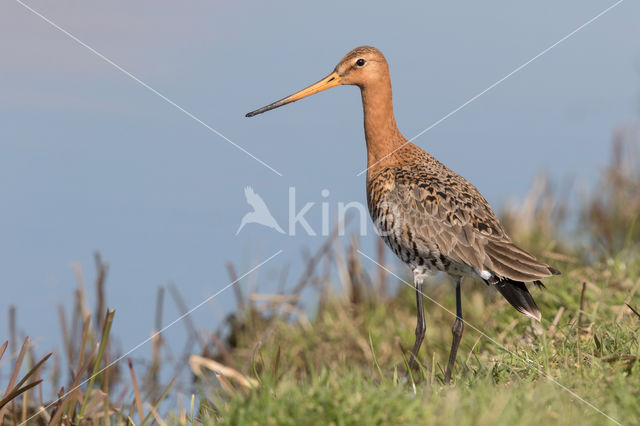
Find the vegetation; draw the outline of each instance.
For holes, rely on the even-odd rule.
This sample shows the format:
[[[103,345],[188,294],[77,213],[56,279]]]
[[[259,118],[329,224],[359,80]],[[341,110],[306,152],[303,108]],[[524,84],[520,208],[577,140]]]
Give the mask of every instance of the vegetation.
[[[186,323],[199,350],[187,345],[175,371],[167,360],[161,335],[153,336],[153,358],[143,365],[117,363],[106,369],[121,356],[108,337],[114,312],[107,310],[99,296],[93,319],[80,284],[69,322],[63,309],[61,323],[66,353],[38,358],[27,341],[11,360],[14,366],[4,393],[0,395],[0,418],[6,425],[29,424],[301,424],[573,424],[638,423],[640,418],[640,305],[638,295],[640,287],[640,168],[627,151],[636,145],[615,141],[611,165],[605,170],[592,196],[582,200],[577,217],[573,222],[564,198],[555,195],[544,181],[535,186],[531,196],[520,205],[503,209],[504,222],[514,239],[562,270],[564,275],[547,280],[547,290],[531,289],[544,315],[540,324],[517,313],[492,289],[471,281],[463,284],[463,306],[466,325],[454,372],[454,385],[443,386],[443,369],[450,345],[455,295],[450,282],[445,281],[426,287],[427,336],[421,352],[419,369],[407,375],[407,360],[414,339],[415,297],[410,281],[390,276],[359,252],[356,238],[343,251],[333,236],[307,260],[307,268],[291,291],[277,294],[252,294],[247,297],[235,286],[238,309],[217,333],[199,333],[192,324]],[[165,383],[161,371],[168,370],[177,377],[188,366],[194,385]],[[97,256],[97,294],[103,296],[107,269]],[[65,359],[71,377],[61,385],[59,364]],[[48,381],[57,394],[44,399],[41,380]],[[174,302],[186,312],[177,290],[170,289]],[[384,251],[379,249],[375,262],[385,264]],[[6,343],[0,347],[0,366],[5,353]],[[229,265],[230,279],[235,280],[233,265]],[[313,306],[302,306],[305,300],[313,300]],[[158,301],[163,299],[164,290],[159,290]]]

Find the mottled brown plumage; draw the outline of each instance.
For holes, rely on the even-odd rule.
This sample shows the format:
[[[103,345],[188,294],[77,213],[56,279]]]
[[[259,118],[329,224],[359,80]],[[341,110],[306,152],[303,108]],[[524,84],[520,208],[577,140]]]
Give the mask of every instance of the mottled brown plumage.
[[[503,278],[526,282],[535,281],[553,275],[556,271],[547,265],[539,262],[530,254],[516,246],[505,232],[488,203],[474,186],[415,145],[408,143],[389,157],[399,157],[397,163],[370,169],[367,178],[367,197],[372,218],[390,246],[396,244],[395,253],[413,268],[429,263],[433,269],[459,275],[480,275],[480,271],[489,271],[496,277],[492,284]]]
[[[330,75],[302,91],[248,114],[252,116],[286,104],[334,86],[344,84],[357,85],[361,90],[368,166],[367,173],[367,197],[370,214],[383,240],[399,258],[413,270],[417,295],[418,315],[415,343],[410,364],[413,366],[425,332],[421,287],[424,278],[434,273],[445,272],[454,277],[456,282],[457,315],[453,328],[453,341],[444,381],[449,382],[463,328],[460,287],[463,277],[469,276],[494,287],[520,312],[539,320],[540,312],[524,283],[533,282],[542,287],[541,279],[558,274],[557,270],[539,261],[511,241],[487,201],[473,185],[418,147],[405,139],[397,128],[393,112],[391,83],[387,61],[380,51],[373,47],[363,46],[351,51],[341,60]]]

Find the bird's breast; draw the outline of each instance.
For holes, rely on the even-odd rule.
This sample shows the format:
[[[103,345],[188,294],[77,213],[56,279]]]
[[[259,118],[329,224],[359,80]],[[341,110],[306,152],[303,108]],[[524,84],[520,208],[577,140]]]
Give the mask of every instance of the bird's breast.
[[[384,171],[379,175],[368,181],[367,192],[368,208],[377,233],[392,251],[406,264],[413,269],[419,267],[427,270],[440,271],[446,270],[449,262],[441,254],[436,244],[424,237],[421,224],[417,222],[414,209],[410,204],[405,203],[395,187],[395,177],[391,171]]]

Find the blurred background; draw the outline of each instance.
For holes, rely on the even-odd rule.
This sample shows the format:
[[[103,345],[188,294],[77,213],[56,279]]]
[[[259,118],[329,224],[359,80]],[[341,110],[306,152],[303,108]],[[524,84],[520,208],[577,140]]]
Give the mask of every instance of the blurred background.
[[[105,304],[118,312],[112,330],[124,352],[149,336],[154,327],[155,296],[158,286],[175,285],[190,308],[232,282],[225,265],[230,260],[239,276],[278,251],[284,252],[240,282],[246,293],[260,276],[261,291],[272,294],[279,286],[292,287],[305,266],[304,260],[326,240],[298,229],[294,237],[252,223],[235,235],[243,215],[249,211],[243,188],[250,185],[265,200],[274,216],[287,231],[290,187],[296,187],[296,212],[307,202],[315,203],[304,217],[319,233],[322,201],[329,204],[333,228],[339,202],[365,202],[365,176],[356,176],[366,165],[360,96],[356,87],[341,87],[249,120],[243,114],[300,89],[328,74],[347,51],[365,43],[381,48],[390,63],[397,123],[409,139],[614,3],[602,1],[543,1],[527,4],[499,1],[477,3],[435,2],[389,4],[382,2],[326,2],[318,5],[295,2],[188,2],[151,1],[98,3],[37,0],[27,4],[281,173],[275,174],[13,0],[0,4],[0,303],[0,337],[8,333],[9,307],[16,306],[14,319],[20,333],[29,334],[41,353],[62,345],[57,306],[71,304],[81,269],[90,303],[95,303],[95,250],[109,263]],[[609,158],[611,135],[638,138],[640,78],[639,3],[626,1],[414,141],[477,186],[497,211],[510,200],[523,200],[541,170],[559,185],[570,182],[572,198],[586,193]],[[192,314],[194,323],[203,328],[216,328],[234,307],[233,290],[227,290]],[[377,240],[367,220],[368,235],[360,239],[361,250],[375,257]],[[164,324],[181,315],[176,303],[166,303]],[[185,338],[183,326],[168,329],[165,340]],[[388,253],[386,262],[400,275],[407,273]],[[355,217],[346,234],[357,231],[360,225]]]

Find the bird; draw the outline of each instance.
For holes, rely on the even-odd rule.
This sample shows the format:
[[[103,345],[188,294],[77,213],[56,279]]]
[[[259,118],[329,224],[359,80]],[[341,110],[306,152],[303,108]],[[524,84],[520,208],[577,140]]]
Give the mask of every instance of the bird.
[[[274,229],[283,235],[285,233],[270,212],[265,202],[251,187],[247,186],[244,191],[246,200],[249,205],[253,207],[254,210],[245,214],[242,219],[239,227],[236,233],[237,236],[247,223],[257,223],[270,228]]]
[[[249,113],[245,117],[254,116],[339,85],[355,85],[361,90],[367,158],[366,191],[368,209],[379,235],[400,260],[412,270],[418,311],[415,332],[415,342],[411,352],[409,369],[416,369],[417,357],[426,332],[422,287],[425,279],[443,272],[449,275],[455,284],[456,304],[456,317],[452,327],[452,342],[447,365],[443,379],[444,383],[450,383],[458,349],[464,328],[461,298],[461,282],[467,277],[493,287],[518,311],[528,317],[541,321],[541,313],[525,283],[543,288],[542,279],[561,274],[559,270],[540,261],[512,241],[489,204],[476,187],[425,151],[406,139],[398,129],[394,115],[389,64],[380,50],[370,46],[360,46],[346,54],[327,77],[298,92]]]

